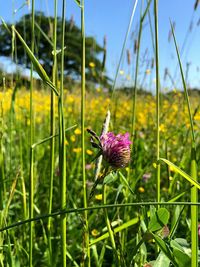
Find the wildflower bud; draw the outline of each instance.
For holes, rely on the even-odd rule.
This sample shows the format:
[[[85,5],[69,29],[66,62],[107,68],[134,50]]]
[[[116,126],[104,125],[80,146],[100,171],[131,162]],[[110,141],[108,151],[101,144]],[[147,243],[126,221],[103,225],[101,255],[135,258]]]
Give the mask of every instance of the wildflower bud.
[[[70,32],[73,28],[74,26],[74,17],[75,16],[71,15],[69,28]]]
[[[130,146],[131,142],[129,139],[129,133],[115,135],[111,132],[108,132],[100,137],[100,140],[102,148],[102,154],[105,161],[115,169],[122,168],[126,167],[130,161]]]
[[[129,66],[131,63],[131,56],[130,51],[131,50],[127,49],[127,62]]]
[[[136,39],[134,42],[134,54],[136,54],[138,49],[138,41]]]

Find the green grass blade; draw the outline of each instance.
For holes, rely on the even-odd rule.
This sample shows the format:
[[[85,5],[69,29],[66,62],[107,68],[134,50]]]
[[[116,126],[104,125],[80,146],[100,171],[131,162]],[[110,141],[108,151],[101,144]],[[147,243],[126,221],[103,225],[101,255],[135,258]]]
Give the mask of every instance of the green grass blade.
[[[167,243],[161,238],[159,236],[155,234],[151,233],[156,243],[163,252],[169,259],[173,264],[174,266],[178,267],[178,266],[174,258],[173,252],[170,249]]]
[[[156,170],[157,170],[156,190],[157,191],[156,198],[159,203],[160,200],[160,165],[159,161],[160,153],[160,129],[159,131],[160,123],[160,93],[159,74],[159,55],[158,36],[158,0],[154,0],[154,13],[155,33],[155,52],[156,72],[156,156],[158,163]]]
[[[197,171],[196,154],[196,150],[195,137],[194,130],[193,121],[191,113],[191,108],[187,89],[186,82],[184,76],[183,69],[180,57],[180,55],[175,35],[173,26],[171,22],[172,21],[170,21],[173,38],[175,46],[178,59],[179,66],[181,74],[184,91],[187,104],[188,112],[190,123],[190,128],[192,137],[191,154],[191,175],[193,179],[197,182]],[[198,265],[198,207],[194,206],[195,207],[191,207],[191,243],[192,249],[191,266],[193,267],[197,267]],[[194,187],[191,190],[191,201],[196,202],[198,202],[198,194],[197,189],[198,188]]]
[[[85,100],[86,96],[85,83],[86,83],[85,74],[86,54],[85,56],[86,51],[85,42],[85,17],[84,0],[81,0],[81,38],[82,42],[81,51],[82,55],[81,60],[81,150],[82,170],[83,194],[83,200],[84,208],[87,208],[87,192],[86,181],[85,162]],[[89,240],[89,235],[88,216],[88,212],[89,211],[85,210],[84,215],[85,229],[83,238],[84,238],[83,244],[87,259],[87,266],[90,267],[91,265],[90,253]]]
[[[19,39],[24,47],[35,69],[40,77],[46,84],[50,86],[50,87],[58,97],[59,94],[53,83],[51,81],[49,77],[44,69],[37,59],[34,54],[28,46],[22,37],[19,33],[15,28],[13,25],[12,27],[14,31],[17,35]]]
[[[134,218],[123,224],[113,229],[114,233],[116,233],[121,232],[121,231],[130,227],[138,223],[140,219],[138,218],[140,217],[135,217],[137,218]],[[109,237],[109,233],[108,232],[104,234],[94,240],[93,239],[90,243],[90,247],[91,246]]]
[[[35,25],[41,33],[42,35],[52,47],[53,50],[54,44],[53,43],[48,36],[42,29],[39,24],[35,21]],[[54,49],[53,53],[55,54],[56,52]]]
[[[160,158],[160,160],[164,162],[169,166],[172,168],[173,168],[173,170],[177,172],[183,177],[187,180],[193,185],[200,190],[200,184],[194,179],[189,175],[186,173],[181,169],[177,166],[168,160],[163,158]]]

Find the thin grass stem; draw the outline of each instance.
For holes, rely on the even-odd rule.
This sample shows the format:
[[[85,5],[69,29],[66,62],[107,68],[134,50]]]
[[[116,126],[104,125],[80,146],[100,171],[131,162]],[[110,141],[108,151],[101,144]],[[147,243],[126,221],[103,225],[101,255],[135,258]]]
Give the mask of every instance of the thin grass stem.
[[[61,209],[65,208],[66,204],[66,159],[65,138],[65,131],[64,110],[64,103],[63,105],[64,99],[64,61],[65,29],[65,19],[66,1],[64,0],[62,2],[62,30],[61,51],[61,68],[60,89],[60,93],[58,105],[59,105],[59,163],[61,176],[59,177],[61,178],[60,183],[61,205]],[[64,215],[60,217],[61,223],[61,259],[62,267],[66,267],[66,216]]]
[[[54,16],[53,37],[53,66],[52,81],[56,88],[57,82],[57,55],[56,51],[57,47],[57,0],[54,0]],[[55,149],[55,138],[51,138],[50,143],[50,177],[49,198],[49,205],[48,212],[51,213],[52,211],[53,191],[53,181],[54,175]],[[50,129],[50,135],[53,136],[55,135],[55,95],[53,91],[51,89],[51,109],[50,114],[51,112]],[[51,219],[49,216],[47,226],[48,231],[48,235],[49,255],[49,262],[51,266],[53,264],[52,255],[51,233]]]
[[[116,73],[115,74],[114,81],[112,87],[112,93],[111,98],[113,98],[116,85],[117,79],[119,72],[120,68],[124,53],[128,37],[131,30],[131,28],[132,24],[136,9],[138,1],[139,0],[136,0],[133,7],[131,15],[129,22],[129,23],[126,33],[123,44],[119,60],[117,67]]]
[[[175,36],[174,29],[171,22],[170,21],[171,25],[172,33],[178,59],[178,62],[181,74],[183,87],[184,87],[184,92],[187,105],[188,114],[190,123],[191,137],[192,140],[191,145],[191,176],[196,183],[198,181],[197,176],[197,172],[196,151],[196,147],[194,129],[193,121],[190,102],[185,79],[182,65],[179,51]],[[196,206],[192,206],[191,209],[191,254],[192,252],[191,259],[191,267],[197,267],[198,265],[198,207]],[[198,202],[198,191],[196,187],[192,187],[191,189],[191,193],[190,197],[191,201]]]
[[[33,111],[34,113],[33,106],[33,65],[31,61],[30,82],[30,131],[30,164],[29,185],[29,218],[33,218],[33,208],[34,202],[33,204],[34,194],[34,180],[33,167],[34,155],[32,147],[32,145],[34,141],[34,116]],[[34,226],[33,222],[30,222],[29,229],[29,267],[32,267],[33,255],[33,230]],[[31,48],[32,53],[34,53],[34,36],[35,26],[34,28],[35,22],[35,13],[34,9],[35,5],[34,0],[32,0],[31,21]]]
[[[81,3],[81,31],[82,47],[81,68],[81,147],[82,169],[83,189],[83,200],[84,208],[87,208],[87,190],[86,183],[85,162],[85,93],[86,95],[85,88],[85,29],[84,4],[84,0],[82,0]],[[88,215],[87,209],[86,211],[85,209],[84,216],[84,221],[85,225],[84,234],[84,243],[83,241],[86,256],[87,266],[90,266],[90,257],[89,236]]]
[[[105,219],[109,236],[111,243],[111,244],[113,251],[115,257],[117,262],[117,266],[119,266],[120,260],[119,256],[117,252],[115,240],[114,235],[108,215],[107,209],[105,209]],[[106,205],[106,185],[107,184],[103,183],[103,205]]]
[[[155,52],[156,72],[156,149],[157,169],[157,173],[156,192],[157,190],[156,196],[157,202],[160,202],[160,164],[159,160],[160,156],[160,132],[159,128],[160,122],[160,95],[159,72],[159,55],[158,36],[158,0],[154,0],[154,13],[155,33]]]

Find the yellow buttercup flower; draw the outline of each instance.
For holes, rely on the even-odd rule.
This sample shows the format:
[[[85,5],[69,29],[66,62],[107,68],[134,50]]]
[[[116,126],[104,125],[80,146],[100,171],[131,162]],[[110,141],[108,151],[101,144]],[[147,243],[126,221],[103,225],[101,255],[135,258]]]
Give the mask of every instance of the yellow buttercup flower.
[[[80,153],[82,149],[80,148],[73,148],[73,152],[78,153]]]
[[[144,193],[145,191],[146,190],[142,187],[139,187],[138,190],[140,193]]]
[[[95,199],[98,200],[102,200],[102,194],[97,194],[96,196],[95,194]]]
[[[86,152],[88,155],[92,155],[93,153],[93,151],[92,151],[88,149],[87,148]]]
[[[76,128],[74,132],[76,135],[80,135],[81,134],[81,130],[78,128]]]
[[[89,62],[89,67],[91,68],[95,68],[95,66],[96,66],[94,62]]]
[[[76,138],[73,134],[71,137],[70,135],[70,140],[73,142],[75,142]]]

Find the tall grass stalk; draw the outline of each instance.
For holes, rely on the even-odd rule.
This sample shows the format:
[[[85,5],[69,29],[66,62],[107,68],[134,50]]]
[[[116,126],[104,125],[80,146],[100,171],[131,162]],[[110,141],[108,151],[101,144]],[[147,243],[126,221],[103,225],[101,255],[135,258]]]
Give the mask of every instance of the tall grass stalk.
[[[81,68],[81,146],[82,150],[81,151],[82,165],[82,169],[83,189],[83,196],[84,208],[87,208],[87,192],[86,183],[85,162],[85,92],[85,42],[85,28],[84,7],[84,0],[82,0],[81,3],[81,31],[82,47]],[[84,228],[85,226],[84,233],[84,246],[86,251],[84,252],[87,256],[87,266],[90,266],[90,257],[89,236],[88,215],[87,209],[86,211],[85,209],[84,216],[84,224],[85,222]]]
[[[109,235],[109,239],[110,237],[111,244],[113,251],[114,256],[116,257],[117,265],[118,266],[119,266],[120,260],[120,258],[117,252],[115,240],[114,235],[108,215],[107,209],[105,209],[105,217],[107,228]],[[103,205],[106,205],[106,185],[107,184],[103,183]]]
[[[34,128],[33,99],[33,65],[31,61],[30,80],[30,165],[29,184],[29,218],[33,218],[33,208],[34,202],[33,204],[34,194],[34,186],[33,167],[34,155],[32,147],[32,145],[34,141]],[[33,253],[33,230],[34,226],[33,222],[30,222],[29,229],[29,267],[32,267]],[[34,28],[35,20],[35,15],[34,6],[35,8],[34,0],[32,0],[31,20],[32,31],[31,38],[31,50],[33,54],[34,52],[34,36],[35,26]]]
[[[64,209],[66,206],[66,159],[65,138],[65,131],[64,110],[64,106],[63,102],[64,96],[64,61],[65,29],[65,19],[66,1],[64,0],[62,2],[62,30],[61,51],[61,67],[60,88],[60,92],[58,104],[59,106],[59,157],[60,179],[60,183],[61,209]],[[64,215],[60,217],[61,223],[61,262],[63,267],[66,267],[66,216]]]
[[[197,177],[197,173],[196,152],[196,147],[194,129],[191,107],[188,94],[187,87],[185,79],[182,65],[179,51],[173,27],[171,22],[171,25],[172,33],[173,37],[175,46],[178,59],[178,62],[181,74],[185,97],[187,105],[188,114],[190,123],[191,137],[192,140],[191,145],[191,177],[196,181],[198,181]],[[191,261],[191,267],[197,267],[198,265],[198,207],[196,206],[191,206],[191,254],[192,252]],[[191,197],[190,195],[191,202],[198,202],[198,190],[196,187],[192,187],[191,190]]]
[[[158,36],[158,0],[154,0],[154,13],[155,33],[155,52],[156,72],[156,149],[157,169],[157,175],[156,192],[157,190],[156,198],[157,202],[160,202],[160,164],[159,160],[160,156],[160,133],[159,129],[160,121],[160,95],[159,72],[159,55]]]
[[[124,53],[128,37],[131,30],[131,28],[132,24],[136,9],[138,1],[139,0],[136,0],[133,7],[131,15],[129,22],[129,23],[126,33],[123,44],[119,60],[117,67],[116,73],[115,74],[114,81],[112,87],[112,93],[111,98],[113,98],[116,85],[117,79],[119,72],[120,68]]]
[[[57,52],[56,54],[57,46],[57,0],[54,0],[54,16],[53,37],[53,66],[52,81],[56,88],[57,82]],[[48,213],[51,213],[52,211],[53,189],[54,167],[55,155],[54,156],[55,151],[55,140],[53,137],[50,142],[50,177],[49,198],[49,206]],[[53,91],[51,89],[51,112],[50,131],[50,135],[53,136],[55,135],[55,95]],[[51,266],[53,264],[52,259],[52,255],[51,234],[51,219],[49,216],[47,225],[48,231],[48,235],[49,255],[49,260]]]
[[[135,133],[136,112],[137,92],[137,84],[139,67],[140,49],[141,38],[142,36],[143,23],[149,9],[151,2],[151,0],[149,0],[147,4],[147,6],[143,14],[142,13],[143,2],[142,0],[141,9],[140,20],[138,36],[137,44],[138,44],[137,48],[136,63],[135,75],[134,80],[133,97],[132,115],[132,119],[131,130],[132,140],[134,139]]]

